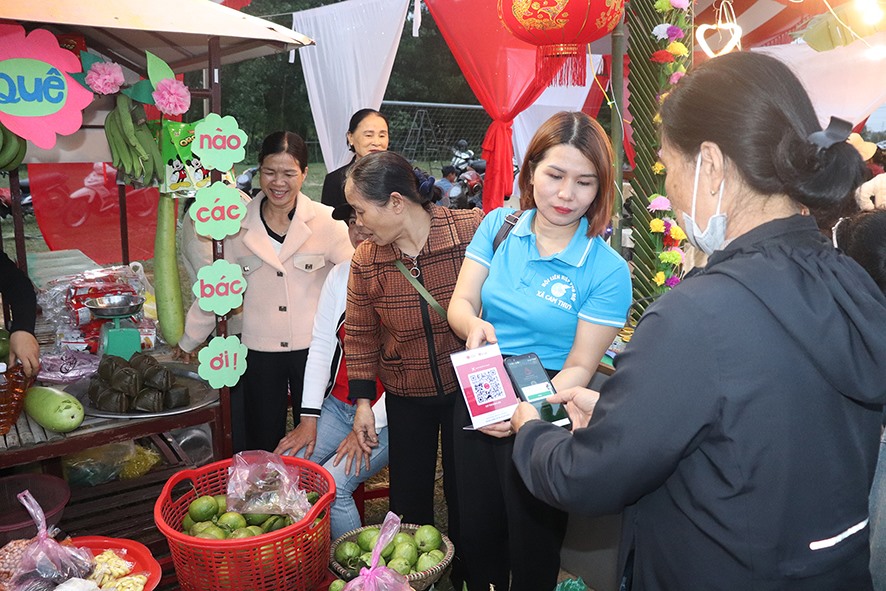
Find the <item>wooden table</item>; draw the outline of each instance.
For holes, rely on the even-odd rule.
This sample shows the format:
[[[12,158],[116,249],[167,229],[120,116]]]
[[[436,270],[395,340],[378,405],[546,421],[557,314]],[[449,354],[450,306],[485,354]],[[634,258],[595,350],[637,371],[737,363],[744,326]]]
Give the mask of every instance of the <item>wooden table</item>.
[[[62,434],[44,430],[24,412],[7,435],[0,437],[0,469],[33,462],[42,462],[46,471],[60,475],[60,457],[110,443],[126,441],[162,433],[177,429],[209,423],[213,434],[213,449],[215,457],[221,457],[223,434],[219,402],[183,413],[143,419],[117,419],[86,417],[79,428],[67,434]]]

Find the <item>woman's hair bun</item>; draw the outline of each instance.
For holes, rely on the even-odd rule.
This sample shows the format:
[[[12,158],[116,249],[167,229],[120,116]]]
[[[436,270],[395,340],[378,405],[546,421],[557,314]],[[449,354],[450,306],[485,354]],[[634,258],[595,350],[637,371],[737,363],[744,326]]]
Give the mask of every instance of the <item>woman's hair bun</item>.
[[[429,174],[417,167],[412,168],[418,184],[418,193],[429,202],[437,201],[434,197],[435,189],[437,188],[435,184],[435,178]]]
[[[845,141],[838,141],[827,147],[822,147],[805,138],[801,138],[794,134],[787,134],[780,141],[773,155],[775,171],[783,186],[783,192],[800,203],[814,209],[828,209],[840,206],[856,189],[862,183],[865,168],[857,151]]]

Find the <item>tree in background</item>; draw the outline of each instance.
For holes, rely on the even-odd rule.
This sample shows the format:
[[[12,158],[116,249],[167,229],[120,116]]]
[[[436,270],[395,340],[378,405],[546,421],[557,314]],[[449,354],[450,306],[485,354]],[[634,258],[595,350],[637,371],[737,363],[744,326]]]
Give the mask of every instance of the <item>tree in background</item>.
[[[274,130],[287,129],[300,134],[309,142],[317,140],[300,61],[300,51],[296,51],[296,61],[290,65],[288,53],[274,55],[223,66],[221,72],[222,111],[236,118],[240,126],[250,136],[245,163],[255,162],[261,139]],[[437,27],[424,7],[419,38],[412,37],[412,11],[410,7],[385,99],[389,100],[421,102],[476,104],[476,100]],[[254,0],[242,11],[287,27],[291,26],[290,13],[336,3],[332,0]],[[186,120],[196,120],[202,116],[202,105],[198,100]],[[202,86],[199,73],[195,73],[196,79],[188,79],[189,85]],[[315,161],[321,158],[318,150],[310,156]]]

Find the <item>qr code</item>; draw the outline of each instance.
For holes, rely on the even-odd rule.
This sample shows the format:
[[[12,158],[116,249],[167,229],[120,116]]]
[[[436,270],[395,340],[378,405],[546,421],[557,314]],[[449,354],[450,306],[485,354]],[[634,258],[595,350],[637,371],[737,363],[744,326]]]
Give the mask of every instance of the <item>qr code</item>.
[[[499,374],[496,368],[492,368],[472,373],[468,375],[471,386],[478,404],[487,404],[505,398],[505,394]]]

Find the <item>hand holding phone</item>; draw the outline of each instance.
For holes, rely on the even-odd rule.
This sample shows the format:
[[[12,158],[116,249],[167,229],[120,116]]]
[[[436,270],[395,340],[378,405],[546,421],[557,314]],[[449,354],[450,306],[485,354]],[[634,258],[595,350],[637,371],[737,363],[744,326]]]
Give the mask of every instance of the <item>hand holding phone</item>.
[[[545,399],[556,392],[538,356],[534,352],[522,355],[509,357],[504,360],[505,368],[518,395],[521,399],[532,404],[538,412],[541,419],[559,426],[571,428],[571,422],[565,408],[562,404],[551,404]]]

